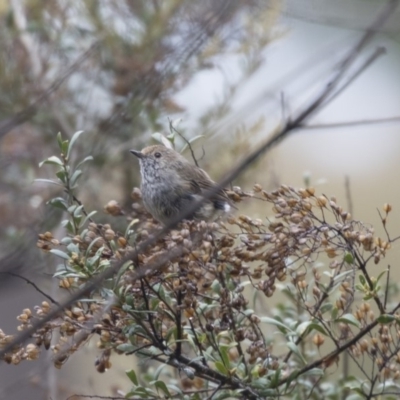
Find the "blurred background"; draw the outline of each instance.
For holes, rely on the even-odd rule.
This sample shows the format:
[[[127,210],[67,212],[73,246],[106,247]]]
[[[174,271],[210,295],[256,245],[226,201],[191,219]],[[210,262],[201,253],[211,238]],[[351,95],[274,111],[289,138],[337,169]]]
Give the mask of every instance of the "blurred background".
[[[62,216],[49,209],[45,202],[57,193],[57,188],[32,181],[37,178],[53,178],[53,170],[48,165],[39,169],[38,162],[57,153],[56,133],[61,132],[66,139],[78,130],[86,131],[75,148],[76,159],[91,154],[95,159],[86,169],[78,196],[88,210],[99,210],[96,221],[104,223],[109,220],[102,210],[107,201],[116,200],[129,212],[131,189],[139,184],[138,163],[128,151],[132,148],[139,149],[154,142],[153,132],[169,133],[169,121],[181,120],[177,129],[188,139],[202,135],[193,145],[201,166],[216,180],[263,141],[287,118],[297,111],[325,85],[341,59],[357,41],[386,3],[378,0],[248,0],[206,0],[199,2],[187,0],[57,0],[45,2],[38,0],[0,0],[0,328],[9,334],[15,333],[18,322],[15,317],[25,308],[41,303],[43,296],[15,274],[26,277],[55,298],[60,294],[50,279],[56,262],[51,256],[42,256],[35,244],[38,233],[50,230],[61,236],[56,229]],[[316,187],[318,193],[333,196],[358,219],[374,225],[378,234],[382,232],[377,208],[388,202],[395,208],[388,227],[394,237],[400,233],[400,192],[398,179],[400,164],[400,12],[396,11],[359,57],[361,63],[378,46],[385,46],[386,52],[327,107],[307,122],[310,128],[298,130],[239,177],[233,184],[250,190],[255,182],[270,190],[283,183],[299,187],[307,184]],[[74,393],[111,395],[130,387],[123,370],[133,366],[134,360],[111,358],[116,365],[104,375],[97,373],[94,366],[96,351],[94,344],[86,352],[71,358],[60,371],[52,367],[50,353],[43,353],[39,362],[24,362],[17,366],[0,365],[0,399],[65,399]],[[268,212],[251,204],[242,204],[239,212],[264,219]],[[399,249],[395,247],[386,260],[395,268]],[[121,217],[116,223],[123,228],[127,222]],[[177,141],[178,151],[185,144]]]

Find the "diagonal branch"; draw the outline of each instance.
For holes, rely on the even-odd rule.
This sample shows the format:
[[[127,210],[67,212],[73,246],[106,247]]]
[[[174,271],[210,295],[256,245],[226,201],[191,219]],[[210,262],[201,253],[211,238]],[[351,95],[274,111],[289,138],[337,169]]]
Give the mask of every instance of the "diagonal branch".
[[[342,62],[339,70],[334,77],[315,99],[310,102],[297,116],[288,122],[269,139],[230,170],[220,182],[204,194],[201,200],[195,202],[192,206],[188,208],[157,234],[145,241],[134,250],[126,255],[73,294],[44,317],[29,328],[18,335],[0,351],[0,359],[15,346],[22,343],[40,328],[57,316],[63,309],[68,307],[101,285],[104,280],[111,277],[127,262],[135,258],[148,247],[156,243],[158,239],[166,234],[182,220],[195,212],[201,205],[238,176],[261,156],[298,129],[309,117],[317,112],[322,104],[326,102],[340,83],[344,75],[361,51],[372,38],[376,32],[387,20],[398,5],[399,0],[390,0],[382,13],[371,26]],[[160,268],[165,260],[158,260],[151,265],[143,266],[134,271],[132,279],[136,280],[144,277]],[[170,259],[183,253],[183,249],[179,248],[171,251],[168,255]],[[0,137],[3,131],[0,125]]]

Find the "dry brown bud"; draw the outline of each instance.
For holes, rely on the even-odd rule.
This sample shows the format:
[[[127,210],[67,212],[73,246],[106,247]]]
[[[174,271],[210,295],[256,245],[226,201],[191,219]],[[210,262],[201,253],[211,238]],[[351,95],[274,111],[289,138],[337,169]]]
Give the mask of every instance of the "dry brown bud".
[[[54,239],[53,238],[53,236],[51,232],[47,232],[44,234],[44,238],[48,240]]]
[[[34,360],[38,358],[39,354],[39,349],[36,345],[31,343],[26,346],[27,359],[30,360]]]
[[[392,209],[392,206],[390,204],[386,203],[385,203],[383,207],[383,209],[387,215]]]
[[[140,200],[142,197],[141,191],[140,189],[135,187],[135,189],[134,187],[131,193],[131,196],[132,200],[136,202]]]
[[[317,333],[318,334],[314,335],[313,339],[312,339],[314,344],[319,348],[323,343],[324,343],[325,339],[321,334]]]
[[[326,197],[322,196],[321,196],[317,198],[316,202],[317,206],[322,208],[326,207],[328,201]]]
[[[253,188],[254,192],[255,192],[257,193],[262,191],[262,187],[261,185],[257,183],[258,184],[255,184]]]
[[[115,232],[111,229],[107,229],[104,234],[104,238],[109,241],[113,240],[115,237]]]
[[[118,216],[123,214],[120,206],[117,201],[113,200],[110,200],[104,208],[105,212],[113,216]]]
[[[367,352],[369,347],[368,342],[366,339],[362,339],[359,343],[360,347],[360,350],[363,352]]]

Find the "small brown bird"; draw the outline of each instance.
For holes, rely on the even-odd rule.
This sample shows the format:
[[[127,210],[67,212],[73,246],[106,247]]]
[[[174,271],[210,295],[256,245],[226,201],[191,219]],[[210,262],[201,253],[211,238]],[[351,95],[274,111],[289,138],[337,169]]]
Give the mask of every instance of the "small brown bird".
[[[139,158],[141,175],[141,184],[142,198],[145,206],[155,219],[166,225],[197,201],[201,199],[204,192],[212,188],[216,184],[204,170],[192,164],[180,154],[174,150],[160,145],[145,147],[142,151],[130,150],[134,155]],[[230,208],[230,201],[224,190],[220,190],[211,198],[206,200],[194,214],[187,218],[207,220],[211,218],[219,211],[229,212]]]

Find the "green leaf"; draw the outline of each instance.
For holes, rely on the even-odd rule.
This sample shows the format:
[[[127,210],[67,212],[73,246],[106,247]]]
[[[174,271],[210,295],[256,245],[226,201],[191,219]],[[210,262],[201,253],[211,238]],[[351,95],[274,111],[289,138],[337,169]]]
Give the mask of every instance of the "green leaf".
[[[200,139],[205,137],[205,135],[198,135],[194,137],[189,140],[190,145],[191,144]],[[180,152],[183,153],[188,147],[188,143],[186,143],[183,147]]]
[[[132,226],[138,223],[139,221],[139,219],[133,219],[129,224],[125,231],[125,238],[128,238],[132,231],[131,230]]]
[[[78,168],[85,163],[89,161],[92,161],[93,159],[93,157],[92,156],[88,156],[86,157],[81,161],[77,164],[76,168]]]
[[[383,271],[378,275],[377,279],[376,277],[376,282],[380,282],[379,281],[383,275],[387,273],[388,271],[388,269],[387,269]]]
[[[69,260],[70,258],[70,256],[66,253],[58,249],[51,249],[50,252],[51,253],[57,256],[66,260]]]
[[[344,261],[348,264],[353,264],[354,262],[354,258],[352,254],[348,252],[347,252],[344,257]]]
[[[166,384],[162,381],[159,380],[155,382],[154,386],[158,389],[162,391],[166,396],[170,397],[171,395],[166,385]]]
[[[296,329],[296,333],[299,335],[304,335],[309,333],[313,330],[315,330],[321,333],[326,336],[328,336],[326,331],[325,330],[319,323],[314,321],[306,321],[298,325]]]
[[[157,141],[161,143],[166,147],[170,149],[173,149],[173,145],[170,139],[169,141],[165,136],[160,133],[156,132],[157,133],[152,134],[152,137]]]
[[[168,384],[167,387],[172,390],[176,392],[178,394],[182,394],[182,390],[177,386],[173,384]]]
[[[220,283],[216,278],[211,285],[211,288],[214,293],[219,294],[221,293],[221,285]]]
[[[230,363],[229,359],[228,352],[229,347],[225,344],[220,344],[219,349],[219,350],[223,364],[228,368],[230,367]]]
[[[78,169],[79,170],[76,170],[73,174],[70,179],[70,185],[71,187],[75,186],[75,185],[77,181],[80,177],[82,175],[82,171]]]
[[[66,155],[65,154],[67,153],[68,149],[69,142],[70,141],[66,140],[62,142],[62,154]]]
[[[40,163],[39,162],[39,167],[41,167],[45,164],[50,164],[54,165],[63,166],[63,162],[57,157],[56,156],[52,156],[48,158]]]
[[[326,331],[323,326],[318,323],[314,322],[309,326],[310,331],[313,330],[315,330],[326,336],[328,336],[327,332]]]
[[[84,131],[77,131],[73,136],[71,139],[69,144],[67,153],[66,157],[68,160],[71,153],[73,147],[75,143],[79,137],[83,132]]]
[[[278,384],[280,380],[281,372],[281,368],[278,368],[275,372],[271,377],[271,385],[272,387],[276,387]],[[264,378],[260,378],[257,380],[261,380]]]
[[[83,205],[80,205],[76,207],[73,212],[73,216],[76,217],[81,217],[82,215],[81,213],[83,209]]]
[[[360,328],[360,322],[355,318],[353,314],[347,313],[349,314],[346,314],[337,319],[336,322],[342,322],[347,323],[351,325],[355,326],[358,328]]]
[[[346,395],[346,400],[363,400],[367,397],[365,397],[365,393],[363,393],[362,389],[358,389],[360,388],[356,389],[352,389],[357,392],[359,393],[354,393],[347,396]],[[387,400],[389,400],[388,398]]]
[[[365,277],[361,274],[359,276],[359,280],[362,285],[364,286],[366,283]]]
[[[277,320],[273,318],[267,317],[266,316],[260,318],[261,322],[262,322],[274,325],[278,327],[279,328],[283,329],[284,333],[285,333],[289,332],[294,334],[294,333],[288,326]]]
[[[66,228],[69,233],[74,234],[75,234],[75,229],[71,222],[72,221],[67,220],[63,220],[65,221],[62,221],[61,225]]]
[[[354,273],[353,269],[349,269],[349,270],[343,272],[339,274],[334,277],[334,281],[337,283],[341,283],[343,279],[344,278],[349,275],[352,275]]]
[[[182,118],[177,118],[173,120],[170,120],[169,118],[170,130],[173,131],[171,132],[176,131],[176,130],[179,125],[183,120]]]
[[[294,369],[291,373],[287,379],[286,388],[287,389],[288,389],[290,385],[293,380],[297,379],[300,370],[298,369]]]
[[[71,242],[72,243],[68,244],[67,249],[69,253],[73,253],[80,254],[80,249],[78,245],[78,244]]]
[[[89,245],[86,251],[86,257],[88,257],[90,253],[93,246],[97,241],[102,240],[102,238],[100,237],[98,237],[93,240],[92,241]],[[102,246],[101,248],[103,249]]]
[[[60,197],[57,197],[50,200],[49,200],[47,204],[49,204],[54,207],[57,208],[61,209],[65,211],[69,208],[65,199]]]
[[[290,341],[286,343],[288,344],[287,345],[290,350],[299,357],[301,361],[302,361],[305,366],[307,363],[300,351],[298,347],[294,342]]]
[[[309,332],[309,326],[311,325],[311,321],[304,321],[297,326],[296,331],[296,332],[299,336],[305,334],[306,331]]]
[[[153,391],[141,386],[140,386],[129,392],[125,397],[129,398],[131,396],[135,396],[135,395],[145,399],[149,398],[149,396],[153,396],[151,398],[155,399],[155,393]]]
[[[59,147],[62,152],[62,142],[63,144],[61,132],[58,132],[57,136],[56,136],[58,144]]]
[[[114,288],[117,288],[119,283],[119,281],[124,273],[125,273],[128,268],[132,265],[132,261],[130,260],[126,262],[125,262],[118,271],[117,275],[115,279]]]
[[[98,261],[99,261],[102,254],[103,249],[101,246],[97,251],[94,256],[90,257],[87,258],[86,261],[85,265],[88,269],[89,271],[93,271],[93,268]]]
[[[394,315],[386,314],[381,314],[377,319],[377,321],[381,324],[388,324],[394,321],[396,321],[396,317]]]
[[[136,386],[140,385],[139,384],[135,371],[132,369],[128,371],[125,371],[126,374],[132,383]],[[121,345],[116,348],[120,350],[121,350],[120,347]],[[123,349],[122,351],[124,351]]]
[[[333,307],[332,303],[326,303],[323,305],[322,306],[320,310],[321,314],[325,314],[323,313],[327,312],[331,311]]]
[[[225,375],[229,374],[228,373],[228,370],[221,361],[216,361],[215,363],[215,367],[216,367],[218,371]]]
[[[155,373],[154,374],[154,380],[159,380],[159,376],[164,368],[166,367],[166,364],[161,364],[157,369]]]
[[[34,182],[40,182],[44,183],[53,184],[59,186],[64,186],[62,185],[58,182],[52,180],[46,179],[35,179]]]
[[[68,245],[72,242],[72,238],[71,238],[67,236],[67,237],[62,238],[60,241],[61,244],[64,245]]]
[[[92,211],[86,215],[82,222],[80,224],[80,228],[83,227],[90,218],[98,212],[95,210],[94,210]]]
[[[325,376],[325,371],[323,369],[317,368],[313,368],[308,371],[304,373],[304,376]]]
[[[61,183],[62,181],[65,185],[66,181],[66,172],[63,170],[61,170],[57,172],[56,171],[56,176],[60,179]]]

